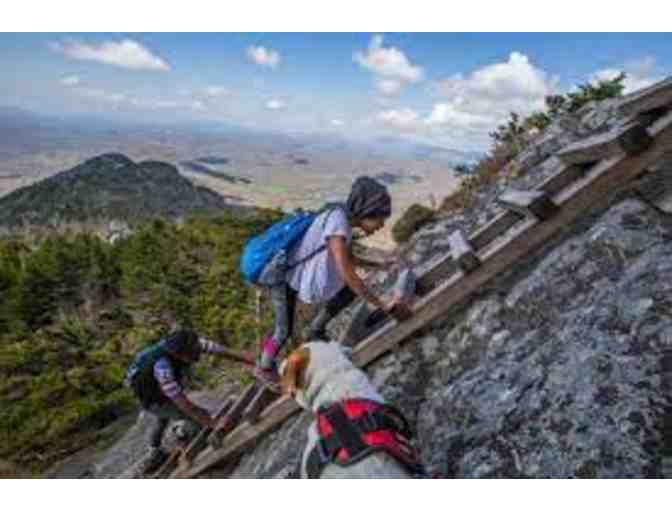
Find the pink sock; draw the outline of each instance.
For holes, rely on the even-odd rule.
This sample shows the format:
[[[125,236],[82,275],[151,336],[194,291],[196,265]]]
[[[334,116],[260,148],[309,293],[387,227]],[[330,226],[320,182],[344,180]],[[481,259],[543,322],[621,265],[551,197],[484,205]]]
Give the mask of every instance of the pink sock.
[[[278,351],[278,347],[275,343],[271,333],[262,339],[261,344],[261,368],[267,369],[271,367],[272,363],[276,356]]]

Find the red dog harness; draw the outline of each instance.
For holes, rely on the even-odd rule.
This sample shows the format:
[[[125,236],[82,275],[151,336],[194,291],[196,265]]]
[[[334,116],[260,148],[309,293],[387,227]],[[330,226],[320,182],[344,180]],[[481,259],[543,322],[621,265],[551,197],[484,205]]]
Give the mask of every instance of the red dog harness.
[[[382,451],[392,456],[409,470],[411,475],[423,475],[424,471],[415,449],[411,444],[412,432],[407,422],[400,412],[391,406],[367,399],[350,399],[317,410],[317,425],[320,439],[308,456],[306,469],[309,478],[319,478],[324,467],[332,462],[342,466],[351,465],[376,452]]]

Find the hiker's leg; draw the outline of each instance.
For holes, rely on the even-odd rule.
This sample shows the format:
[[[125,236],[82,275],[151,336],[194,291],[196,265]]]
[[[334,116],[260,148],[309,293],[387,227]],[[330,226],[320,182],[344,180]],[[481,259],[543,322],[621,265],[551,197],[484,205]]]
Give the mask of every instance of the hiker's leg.
[[[161,446],[163,435],[167,426],[169,422],[169,418],[161,417],[151,411],[147,411],[151,414],[154,421],[150,430],[150,439],[149,443],[150,447],[155,448],[160,448]]]
[[[170,401],[159,406],[152,410],[155,414],[165,421],[164,430],[169,421],[179,421],[183,424],[174,429],[177,437],[182,441],[188,441],[196,435],[201,430],[201,425],[195,422],[174,404]]]
[[[325,306],[321,309],[312,321],[308,330],[308,341],[314,340],[327,339],[326,328],[329,322],[345,308],[351,304],[355,300],[356,295],[348,286],[344,286],[332,299],[327,302]]]
[[[288,323],[287,330],[288,328],[288,333],[287,338],[291,338],[294,333],[295,321],[295,317],[297,297],[298,293],[290,286],[286,284],[286,299],[287,303]]]
[[[284,283],[270,288],[270,293],[271,301],[274,313],[274,329],[272,334],[268,335],[262,340],[260,365],[262,369],[270,369],[279,351],[283,346],[290,335],[292,330],[295,302],[295,292]]]
[[[147,412],[153,421],[150,429],[149,444],[143,456],[135,466],[136,472],[134,476],[139,475],[141,476],[155,470],[161,466],[167,457],[167,453],[162,446],[162,441],[165,430],[169,423],[169,419],[165,417],[160,416],[153,412],[156,409],[153,405]]]

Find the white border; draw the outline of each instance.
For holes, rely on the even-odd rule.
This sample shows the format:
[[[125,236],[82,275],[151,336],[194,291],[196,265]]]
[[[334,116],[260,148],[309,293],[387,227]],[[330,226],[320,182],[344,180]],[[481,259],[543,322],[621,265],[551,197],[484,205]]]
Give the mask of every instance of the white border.
[[[115,0],[111,2],[99,2],[91,0],[9,0],[3,3],[0,25],[0,31],[224,31],[363,31],[370,32],[395,31],[670,31],[670,4],[664,1],[642,0],[635,2],[568,0],[497,0],[462,1],[418,0],[395,2],[388,0],[339,0],[335,1],[305,0],[272,0],[249,2],[219,2],[199,0],[180,1],[152,0]]]
[[[0,481],[5,508],[46,508],[52,510],[133,510],[152,509],[197,510],[307,509],[316,510],[415,509],[440,510],[444,509],[467,510],[475,509],[558,510],[600,508],[612,510],[665,506],[667,482],[635,480],[631,481],[611,480],[588,481],[580,480],[372,480],[366,481],[346,480],[314,481],[262,480],[41,480]]]

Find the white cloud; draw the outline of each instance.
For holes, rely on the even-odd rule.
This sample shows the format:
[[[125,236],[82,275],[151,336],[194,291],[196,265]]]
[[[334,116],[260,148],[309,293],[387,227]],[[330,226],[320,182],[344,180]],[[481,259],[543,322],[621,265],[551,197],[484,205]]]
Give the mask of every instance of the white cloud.
[[[496,111],[517,111],[522,114],[544,107],[544,96],[552,93],[558,80],[547,77],[547,73],[533,65],[529,60],[527,56],[518,52],[512,52],[507,61],[489,65],[475,71],[466,77],[460,74],[453,76],[438,83],[437,88],[439,94],[449,98],[453,104],[461,110],[470,111],[483,114],[492,113],[494,107]]]
[[[663,79],[664,75],[656,73],[656,61],[654,57],[649,56],[636,61],[629,62],[621,68],[606,68],[597,71],[590,76],[589,80],[595,84],[600,81],[607,81],[615,78],[622,72],[626,72],[626,77],[623,82],[625,94],[647,87]]]
[[[396,109],[386,110],[378,113],[376,119],[381,123],[389,127],[404,131],[416,131],[423,128],[423,123],[418,112],[409,108],[403,108],[401,109]]]
[[[66,76],[61,79],[60,83],[65,86],[72,87],[79,85],[81,81],[80,77],[75,75],[69,75],[71,76]]]
[[[281,60],[281,56],[277,51],[260,46],[249,46],[246,51],[247,57],[253,62],[261,66],[265,66],[274,69],[278,66]]]
[[[225,87],[221,86],[208,86],[203,88],[202,92],[204,96],[211,97],[218,97],[229,96],[231,93],[231,91]]]
[[[345,122],[339,119],[332,119],[330,123],[334,126],[336,127],[340,127],[344,126]]]
[[[81,89],[81,93],[86,96],[94,99],[112,103],[120,103],[125,101],[128,99],[126,94],[115,92],[111,92],[103,89],[85,88],[86,89]]]
[[[70,59],[93,61],[135,70],[167,71],[171,69],[168,63],[134,40],[126,39],[119,41],[105,41],[98,44],[90,44],[74,40],[63,41],[50,44],[52,50],[61,53]]]
[[[430,139],[452,148],[485,150],[490,144],[489,133],[508,118],[509,112],[514,111],[524,115],[543,108],[545,96],[557,92],[557,78],[550,77],[542,70],[534,66],[525,55],[512,51],[507,60],[482,67],[466,75],[458,74],[436,83],[433,88],[439,98],[425,114],[410,108],[388,109],[378,113],[375,118],[376,122],[387,129],[409,133]]]
[[[265,105],[266,108],[270,110],[278,110],[283,109],[287,106],[286,105],[283,101],[276,99],[272,99],[268,101],[267,101]]]
[[[396,95],[401,91],[402,87],[402,83],[397,80],[385,79],[381,79],[376,82],[376,86],[379,91],[385,95]]]
[[[109,103],[116,108],[124,108],[134,110],[162,110],[185,109],[196,109],[193,102],[187,103],[168,98],[151,98],[135,96],[124,93],[108,91],[109,90],[94,88],[80,88],[80,93],[89,98],[105,103]]]
[[[413,124],[413,128],[435,138],[446,140],[457,148],[464,144],[481,149],[487,148],[490,143],[489,133],[499,124],[507,119],[511,111],[526,115],[545,107],[544,97],[557,91],[558,80],[532,64],[527,56],[519,52],[512,52],[507,60],[487,65],[467,74],[456,74],[435,84],[433,88],[439,98],[425,117]]]
[[[195,100],[191,102],[191,109],[195,111],[206,111],[206,107],[202,100]]]
[[[138,98],[134,98],[129,101],[134,106],[141,108],[155,110],[172,109],[176,109],[182,107],[182,104],[174,100],[168,99],[156,99]]]
[[[383,36],[377,35],[372,38],[366,53],[359,51],[354,53],[353,60],[364,68],[369,70],[380,78],[405,83],[413,83],[422,80],[424,72],[421,67],[413,65],[402,51],[394,47],[383,47]]]

